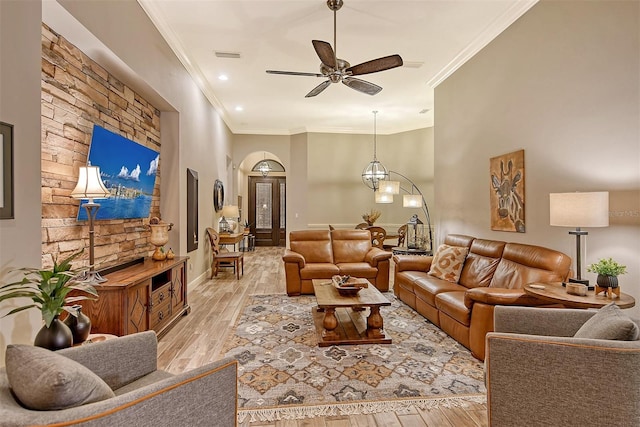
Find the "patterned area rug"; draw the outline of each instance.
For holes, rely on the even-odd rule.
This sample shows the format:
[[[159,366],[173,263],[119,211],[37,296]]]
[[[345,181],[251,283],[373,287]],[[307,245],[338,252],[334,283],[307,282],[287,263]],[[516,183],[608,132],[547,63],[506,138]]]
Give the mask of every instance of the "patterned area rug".
[[[423,409],[435,406],[459,406],[470,402],[485,403],[483,364],[471,356],[469,351],[392,295],[387,294],[393,305],[381,309],[384,319],[384,329],[393,339],[393,344],[347,345],[318,348],[311,308],[316,305],[314,296],[289,297],[285,295],[252,296],[237,322],[233,335],[228,339],[223,351],[224,355],[236,358],[239,362],[238,382],[239,392],[239,420],[262,421],[336,415],[347,415],[408,410],[412,405]]]

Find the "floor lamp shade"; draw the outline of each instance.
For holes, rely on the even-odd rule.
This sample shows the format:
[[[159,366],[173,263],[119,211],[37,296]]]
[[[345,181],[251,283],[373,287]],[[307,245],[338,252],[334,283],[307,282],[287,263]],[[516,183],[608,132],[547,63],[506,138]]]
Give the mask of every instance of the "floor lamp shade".
[[[78,199],[88,199],[91,201],[97,198],[107,198],[110,194],[109,190],[105,187],[101,179],[99,167],[95,166],[79,167],[79,175],[77,185],[71,193],[71,197]]]
[[[375,203],[386,204],[393,203],[394,199],[393,198],[393,194],[388,193],[384,192],[379,188],[379,189],[375,191],[374,195],[375,199]]]
[[[569,279],[570,282],[581,283],[589,286],[589,281],[581,278],[581,250],[580,237],[589,233],[580,229],[583,227],[605,227],[609,225],[609,192],[575,192],[573,193],[550,193],[550,226],[575,227],[575,231],[569,231],[569,234],[576,236],[576,278]]]
[[[404,195],[403,198],[403,207],[407,207],[418,208],[422,207],[422,196],[419,194],[411,194],[409,195]]]

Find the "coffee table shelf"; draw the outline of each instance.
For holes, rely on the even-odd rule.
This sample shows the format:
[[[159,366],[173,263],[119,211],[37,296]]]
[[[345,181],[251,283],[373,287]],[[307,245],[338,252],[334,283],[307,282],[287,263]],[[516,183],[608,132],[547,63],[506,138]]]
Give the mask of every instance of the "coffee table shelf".
[[[311,308],[316,330],[318,345],[322,347],[343,344],[388,344],[392,342],[391,337],[384,332],[382,315],[379,307],[392,305],[371,283],[367,288],[362,289],[354,296],[341,296],[329,280],[313,280],[314,290],[318,306]]]

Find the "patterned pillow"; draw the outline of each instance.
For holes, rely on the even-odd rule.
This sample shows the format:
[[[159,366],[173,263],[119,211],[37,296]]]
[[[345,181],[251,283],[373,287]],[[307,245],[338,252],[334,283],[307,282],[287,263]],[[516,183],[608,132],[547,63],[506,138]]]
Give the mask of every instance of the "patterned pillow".
[[[115,397],[114,393],[104,381],[86,367],[73,360],[43,348],[27,345],[7,345],[5,360],[6,364],[6,372],[10,386],[15,396],[25,407],[35,410],[58,410]]]
[[[469,249],[465,247],[451,246],[442,243],[438,249],[434,257],[428,274],[441,279],[452,282],[457,283],[460,277],[466,257],[468,253]]]

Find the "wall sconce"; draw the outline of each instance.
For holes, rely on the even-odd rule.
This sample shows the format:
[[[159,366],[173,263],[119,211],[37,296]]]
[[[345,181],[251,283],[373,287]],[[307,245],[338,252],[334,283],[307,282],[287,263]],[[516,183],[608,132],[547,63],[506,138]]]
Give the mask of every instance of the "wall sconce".
[[[90,268],[80,280],[91,285],[108,281],[100,275],[95,269],[94,252],[94,221],[100,205],[94,202],[94,199],[110,197],[110,193],[101,180],[99,167],[88,164],[88,166],[79,168],[79,175],[77,184],[70,196],[76,199],[88,199],[88,202],[81,205],[86,209],[89,222],[89,256]]]
[[[609,192],[576,192],[572,193],[550,193],[550,226],[575,227],[575,231],[569,231],[569,234],[576,236],[576,278],[570,278],[569,282],[585,284],[592,290],[595,286],[589,286],[589,280],[581,278],[581,251],[580,236],[585,236],[589,233],[580,229],[583,227],[605,227],[609,225]]]

